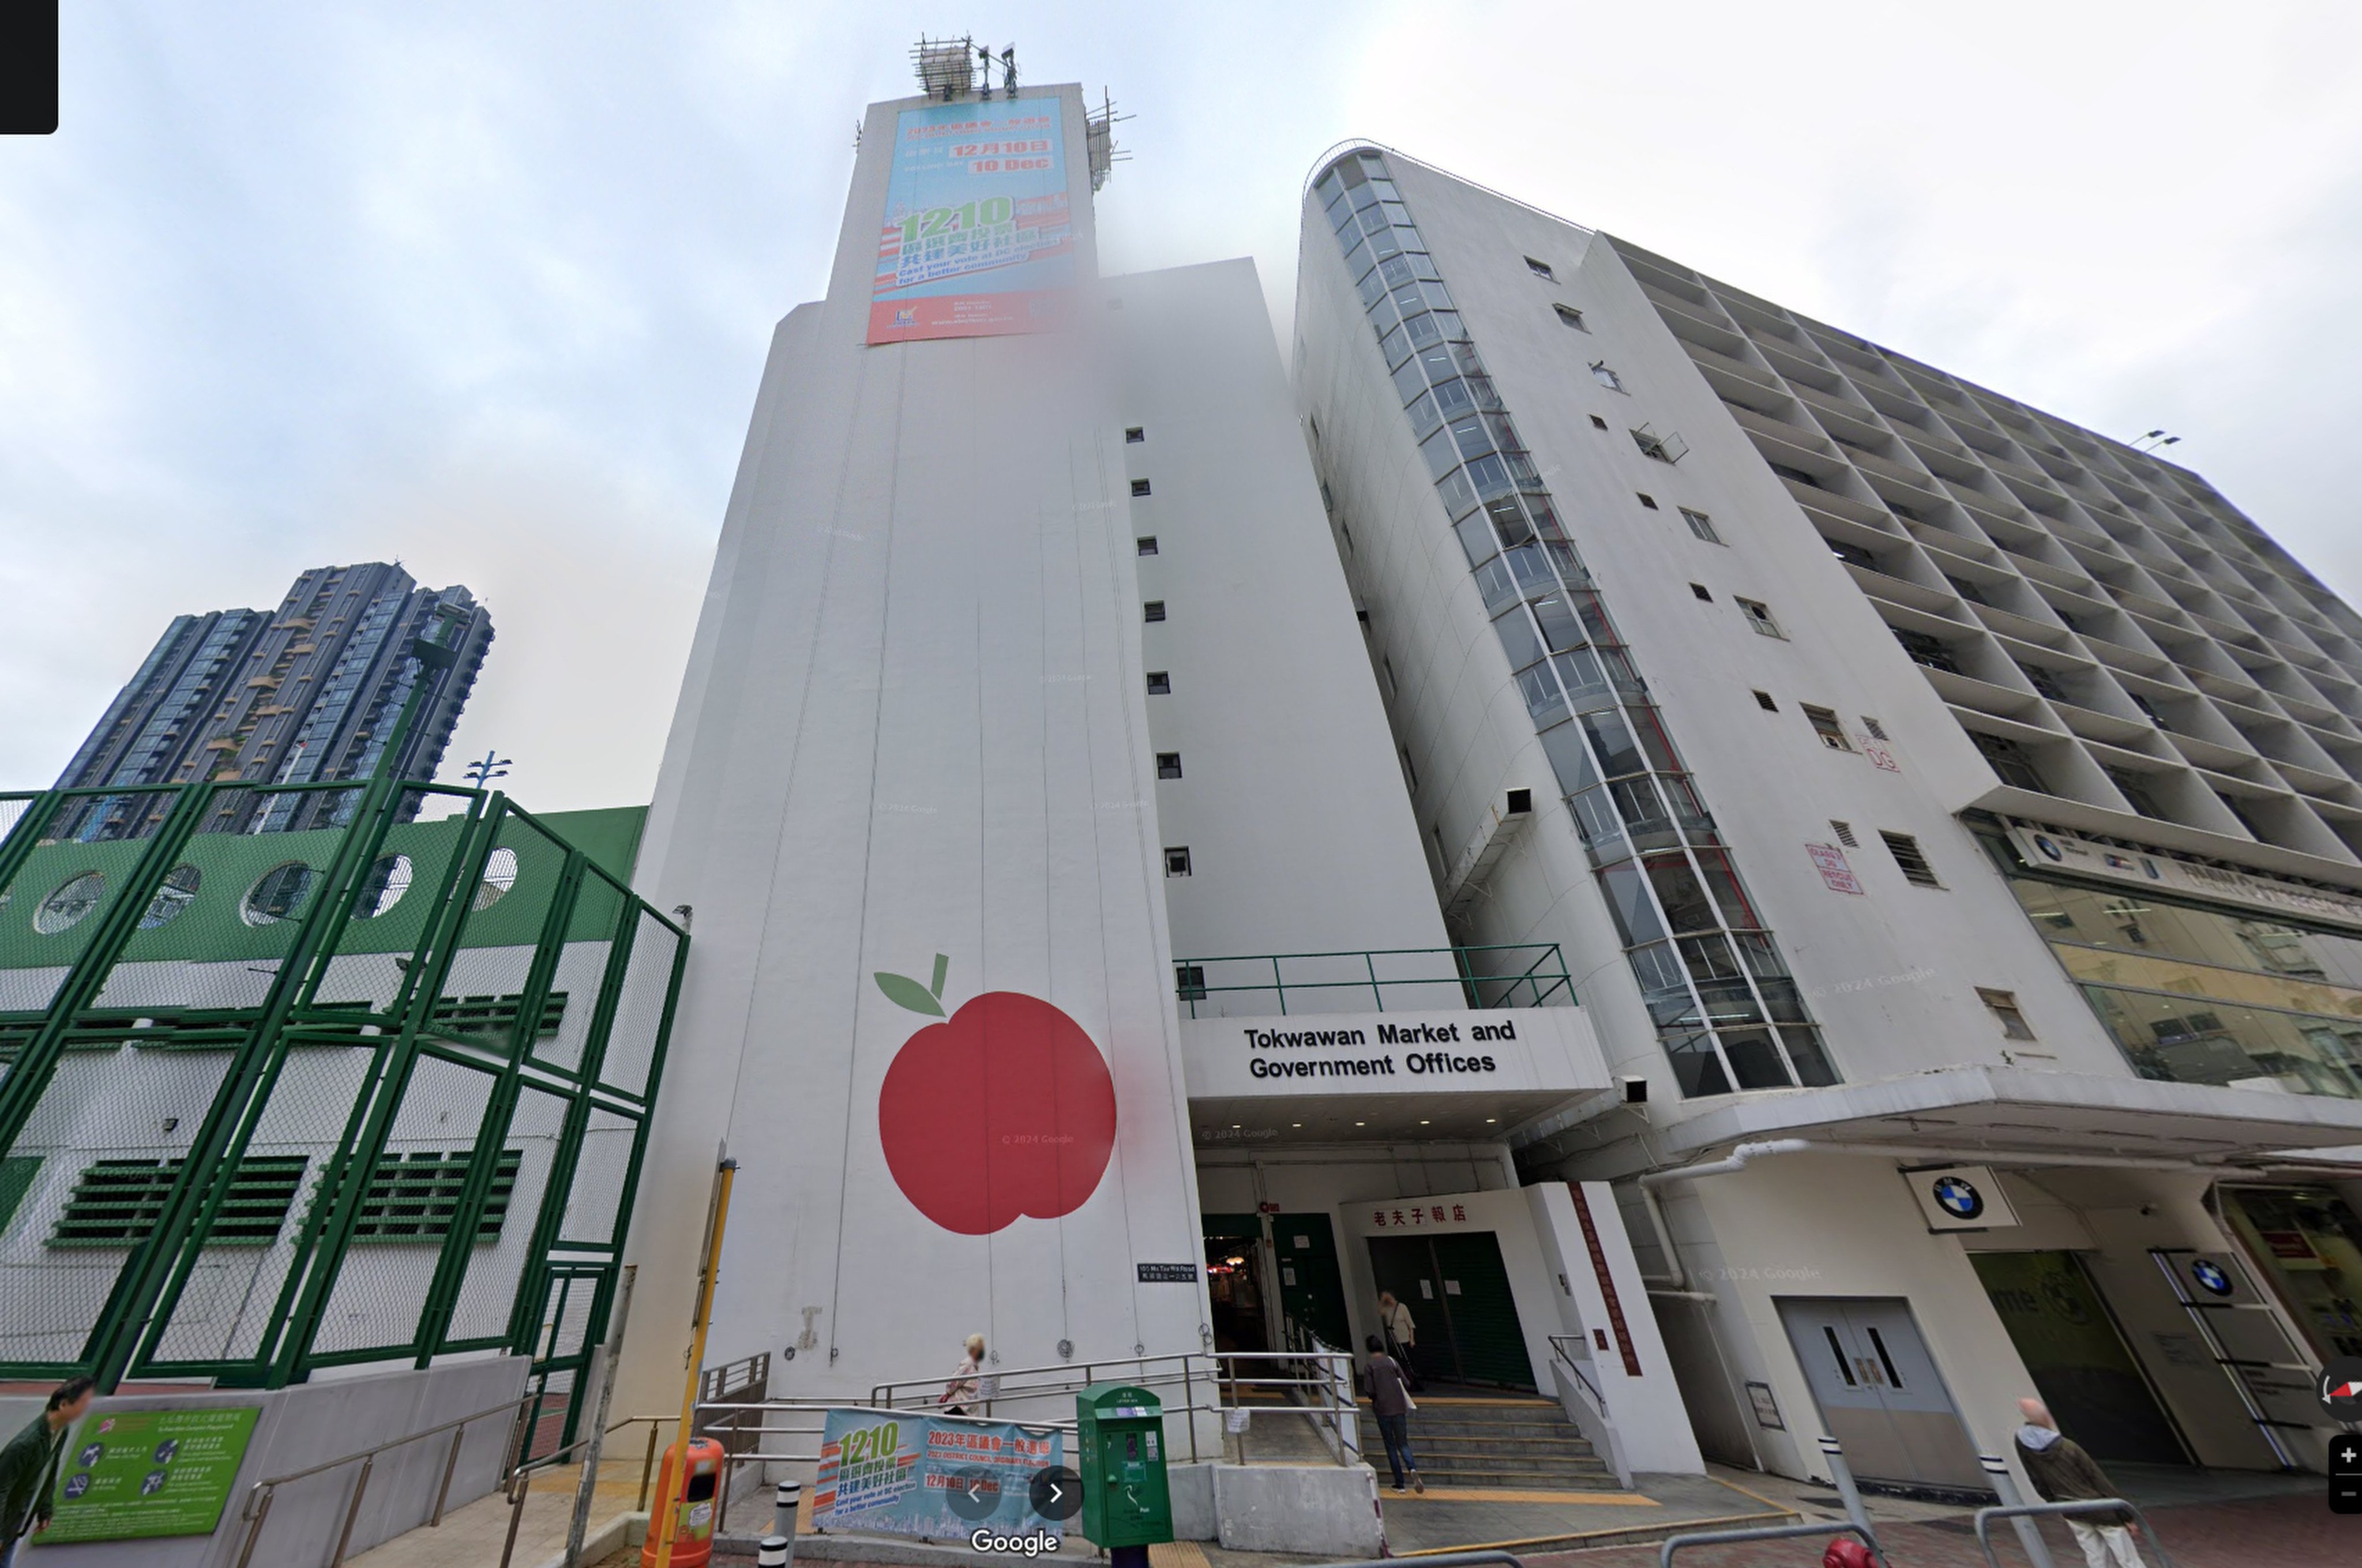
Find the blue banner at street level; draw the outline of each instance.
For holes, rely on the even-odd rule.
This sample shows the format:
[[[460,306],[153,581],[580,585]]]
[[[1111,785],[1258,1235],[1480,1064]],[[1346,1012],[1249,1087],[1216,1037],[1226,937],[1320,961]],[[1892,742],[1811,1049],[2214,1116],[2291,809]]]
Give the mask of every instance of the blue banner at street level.
[[[1064,1433],[1005,1422],[837,1407],[827,1412],[812,1506],[812,1523],[821,1529],[869,1531],[935,1540],[964,1540],[980,1527],[1002,1532],[1021,1529],[1060,1536],[1063,1524],[1034,1513],[1028,1495],[1035,1474],[1064,1463]]]

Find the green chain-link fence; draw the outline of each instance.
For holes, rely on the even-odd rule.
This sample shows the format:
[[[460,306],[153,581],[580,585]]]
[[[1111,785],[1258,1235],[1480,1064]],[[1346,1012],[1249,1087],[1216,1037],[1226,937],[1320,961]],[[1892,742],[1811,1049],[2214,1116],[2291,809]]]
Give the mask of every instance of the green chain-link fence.
[[[603,1333],[688,940],[604,865],[496,793],[382,781],[282,789],[232,783],[0,796],[0,1377],[209,1377],[224,1386],[281,1386],[330,1364],[425,1363],[450,1352],[496,1350],[534,1356],[542,1447],[569,1440],[573,1386]]]

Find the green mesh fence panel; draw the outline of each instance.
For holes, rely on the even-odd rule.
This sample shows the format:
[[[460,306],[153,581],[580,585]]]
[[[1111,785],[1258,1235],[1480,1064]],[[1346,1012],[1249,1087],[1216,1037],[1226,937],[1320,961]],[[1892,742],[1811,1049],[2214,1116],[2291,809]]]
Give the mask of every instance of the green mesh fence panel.
[[[594,1107],[590,1111],[579,1149],[559,1235],[559,1242],[594,1246],[616,1245],[623,1218],[621,1200],[632,1170],[639,1122],[603,1107]]]
[[[511,1202],[514,1220],[496,1244],[473,1248],[468,1261],[442,1348],[454,1349],[507,1338],[520,1281],[533,1255],[534,1222],[551,1184],[568,1102],[556,1094],[527,1087],[519,1092],[503,1145],[521,1154]]]
[[[626,1096],[640,1097],[646,1091],[661,1032],[667,1019],[667,1004],[680,936],[643,907],[638,915],[634,944],[600,1074],[601,1082]]]

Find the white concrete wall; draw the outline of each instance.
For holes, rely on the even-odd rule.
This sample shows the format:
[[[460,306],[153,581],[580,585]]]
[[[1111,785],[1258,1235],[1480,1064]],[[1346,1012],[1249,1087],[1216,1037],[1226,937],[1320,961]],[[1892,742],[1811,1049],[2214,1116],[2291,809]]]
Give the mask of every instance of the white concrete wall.
[[[658,907],[694,906],[695,943],[632,1235],[640,1282],[619,1397],[633,1410],[677,1401],[701,1223],[718,1144],[741,1161],[708,1364],[772,1349],[775,1393],[865,1392],[877,1380],[950,1370],[966,1333],[984,1332],[1004,1366],[1057,1363],[1064,1340],[1077,1359],[1200,1348],[1203,1286],[1137,1283],[1134,1262],[1196,1259],[1198,1207],[1180,1085],[1138,631],[1141,615],[1113,404],[1081,340],[1058,336],[863,345],[895,105],[875,105],[867,121],[829,298],[782,323],[766,372],[639,861],[638,887]],[[1078,1023],[1113,1074],[1119,1118],[1112,1159],[1083,1207],[1057,1220],[1021,1218],[991,1235],[955,1234],[923,1216],[899,1187],[879,1146],[879,1087],[903,1043],[932,1021],[889,1002],[871,977],[885,970],[927,981],[936,953],[950,957],[945,1011],[994,989],[1043,998]],[[1062,96],[1082,276],[1093,273],[1080,93],[1070,87],[1036,90]]]

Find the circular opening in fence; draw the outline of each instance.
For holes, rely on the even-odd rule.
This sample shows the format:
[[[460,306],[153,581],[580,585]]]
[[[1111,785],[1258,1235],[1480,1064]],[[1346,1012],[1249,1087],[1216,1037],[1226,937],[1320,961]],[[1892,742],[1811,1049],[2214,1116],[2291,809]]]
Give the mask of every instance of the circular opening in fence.
[[[83,920],[103,899],[106,884],[104,876],[94,869],[75,875],[52,891],[35,911],[32,921],[34,930],[40,934],[55,934],[65,931]]]
[[[486,910],[504,897],[515,885],[519,873],[518,859],[513,849],[503,846],[495,849],[488,858],[482,878],[472,901],[472,908],[477,911]]]
[[[248,926],[262,927],[285,920],[301,906],[318,876],[315,869],[301,862],[286,862],[270,869],[257,879],[246,895],[241,907],[241,917]]]
[[[380,856],[371,865],[359,900],[354,908],[353,918],[364,920],[377,918],[393,908],[406,893],[413,880],[413,863],[406,855],[395,853]]]
[[[159,886],[149,906],[138,922],[139,930],[153,930],[167,924],[178,916],[193,900],[203,882],[203,873],[194,865],[183,864],[167,873]]]

